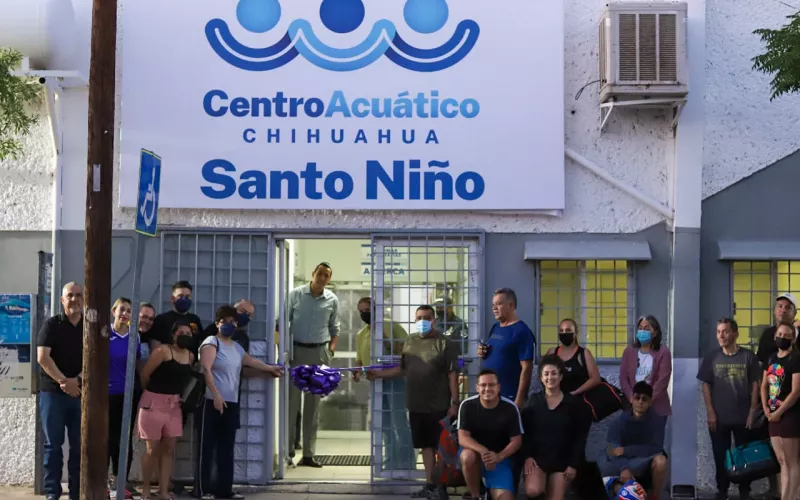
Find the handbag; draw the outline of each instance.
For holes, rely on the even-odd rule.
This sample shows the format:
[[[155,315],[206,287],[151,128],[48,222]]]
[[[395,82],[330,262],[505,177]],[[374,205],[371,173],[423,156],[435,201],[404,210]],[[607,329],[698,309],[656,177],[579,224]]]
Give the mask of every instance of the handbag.
[[[756,441],[727,450],[725,458],[725,468],[730,481],[736,484],[744,482],[750,482],[780,473],[780,466],[768,440]]]
[[[618,411],[628,407],[628,402],[622,390],[610,383],[605,379],[601,377],[601,383],[597,386],[587,391],[581,395],[583,400],[590,410],[593,422],[599,422]],[[579,361],[584,367],[586,364],[584,350],[581,346],[579,357]]]
[[[189,380],[181,393],[181,406],[182,412],[186,415],[193,413],[202,403],[205,397],[205,381],[203,375],[200,373],[193,371]]]
[[[623,392],[617,387],[601,378],[601,383],[583,394],[583,399],[589,408],[594,422],[599,422],[618,411],[627,408],[628,404],[627,400]]]

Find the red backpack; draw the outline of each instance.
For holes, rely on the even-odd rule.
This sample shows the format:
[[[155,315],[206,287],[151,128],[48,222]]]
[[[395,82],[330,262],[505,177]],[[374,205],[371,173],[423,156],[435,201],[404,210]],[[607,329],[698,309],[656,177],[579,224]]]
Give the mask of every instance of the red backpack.
[[[461,464],[459,454],[459,446],[458,441],[457,426],[455,422],[451,423],[450,418],[446,417],[440,421],[441,430],[438,447],[436,454],[436,466],[435,477],[438,477],[440,485],[453,487],[464,486],[465,482],[461,470]]]

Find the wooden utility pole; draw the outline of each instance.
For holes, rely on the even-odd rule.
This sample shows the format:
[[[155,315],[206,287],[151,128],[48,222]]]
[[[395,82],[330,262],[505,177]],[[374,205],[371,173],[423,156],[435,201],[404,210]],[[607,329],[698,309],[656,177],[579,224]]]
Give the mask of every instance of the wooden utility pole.
[[[111,271],[112,203],[115,118],[115,101],[117,0],[94,0],[93,5],[88,110],[88,157],[84,277],[85,281],[85,300],[81,440],[80,499],[85,500],[105,500],[108,474],[108,398]]]

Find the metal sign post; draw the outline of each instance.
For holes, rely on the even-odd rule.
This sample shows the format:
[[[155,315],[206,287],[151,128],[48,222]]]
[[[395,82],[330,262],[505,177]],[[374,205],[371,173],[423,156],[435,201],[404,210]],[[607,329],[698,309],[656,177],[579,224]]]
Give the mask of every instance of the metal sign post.
[[[160,186],[161,158],[149,151],[142,150],[139,177],[139,184],[135,231],[137,251],[136,250],[132,300],[132,314],[128,338],[128,355],[127,359],[119,461],[119,468],[117,472],[116,499],[124,499],[127,480],[127,460],[129,449],[133,407],[133,393],[138,341],[138,321],[141,281],[145,249],[147,240],[141,236],[155,237],[157,232],[158,198]]]

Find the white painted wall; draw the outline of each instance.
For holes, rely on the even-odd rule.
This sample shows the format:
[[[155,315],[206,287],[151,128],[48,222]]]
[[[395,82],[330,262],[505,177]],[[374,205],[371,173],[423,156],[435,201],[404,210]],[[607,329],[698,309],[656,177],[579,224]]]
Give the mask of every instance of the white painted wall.
[[[761,51],[761,44],[751,31],[762,26],[778,27],[793,8],[777,0],[739,2],[732,0],[709,0],[707,8],[706,125],[703,195],[707,197],[798,149],[800,138],[796,132],[800,111],[800,95],[769,102],[769,77],[752,72],[750,59]],[[661,221],[662,217],[568,160],[566,180],[567,206],[563,217],[514,215],[415,212],[375,214],[369,212],[307,211],[256,211],[170,210],[161,215],[164,224],[211,227],[305,228],[477,228],[501,232],[634,232]],[[577,101],[573,97],[584,84],[598,78],[596,23],[605,2],[601,0],[567,0],[565,86],[566,144],[658,202],[669,205],[671,138],[668,117],[662,112],[625,110],[614,114],[604,133],[600,133],[595,83]],[[0,204],[8,216],[0,218],[0,230],[43,230],[52,229],[50,191],[55,159],[46,115],[25,141],[26,154],[21,160],[1,162]],[[86,126],[85,91],[71,89],[72,101],[64,104],[65,160],[65,230],[83,226],[83,188],[85,176]],[[89,0],[73,0],[79,24],[84,27],[77,38],[88,53]],[[132,228],[133,215],[130,210],[115,209],[115,228]],[[79,63],[83,71],[88,67],[87,55]]]

